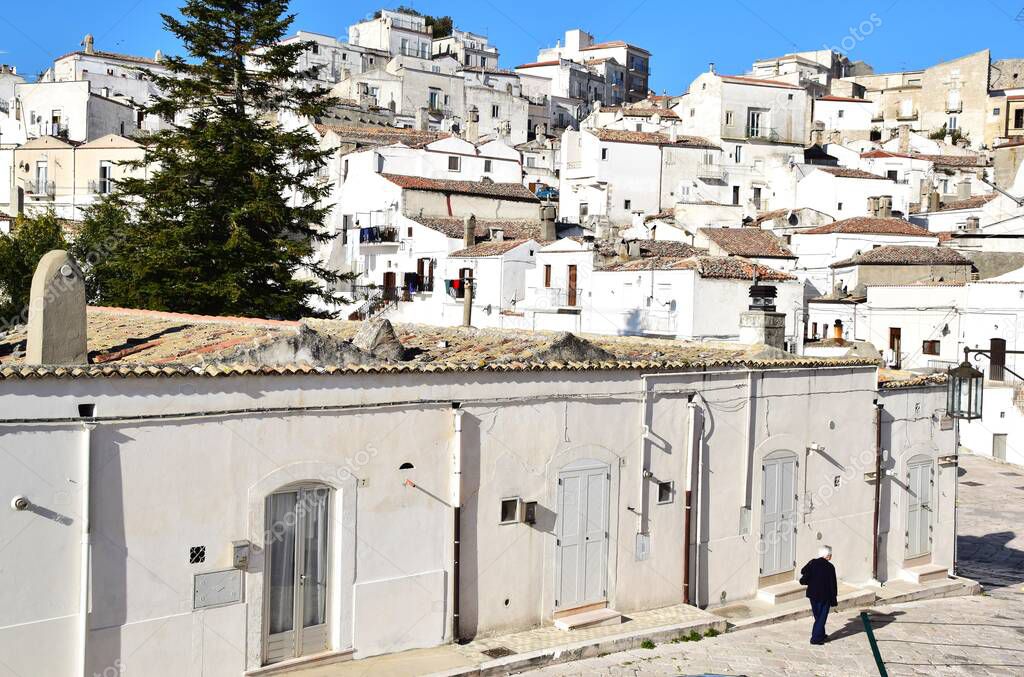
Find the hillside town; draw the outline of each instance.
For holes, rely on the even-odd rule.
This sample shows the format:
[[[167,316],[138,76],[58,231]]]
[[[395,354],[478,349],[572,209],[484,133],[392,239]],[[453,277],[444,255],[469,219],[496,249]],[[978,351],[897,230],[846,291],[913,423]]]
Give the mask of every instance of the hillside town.
[[[884,73],[836,48],[765,55],[741,72],[721,73],[713,53],[683,91],[654,91],[654,46],[538,23],[549,43],[528,63],[513,64],[481,28],[403,8],[381,8],[353,25],[295,28],[239,58],[235,73],[268,102],[294,97],[295,106],[244,111],[238,79],[213,92],[221,119],[256,119],[252,130],[295,145],[270,170],[293,175],[231,213],[229,249],[215,250],[202,225],[238,187],[181,169],[173,153],[201,157],[217,116],[174,101],[200,67],[165,53],[125,54],[89,33],[35,77],[20,71],[17,54],[1,52],[0,139],[0,257],[32,248],[16,287],[0,272],[0,676],[474,674],[613,674],[664,645],[706,638],[707,655],[647,673],[801,674],[826,660],[780,665],[731,661],[729,649],[780,626],[811,632],[804,563],[831,559],[837,578],[831,606],[858,628],[818,648],[864,655],[813,674],[883,674],[901,639],[871,650],[856,610],[883,640],[891,614],[936,619],[942,604],[1006,604],[1019,610],[1024,548],[1005,515],[1019,513],[1024,464],[1024,230],[1024,58],[996,59],[988,49],[911,70]],[[252,303],[215,281],[189,286],[207,273],[172,256],[189,246],[214,270],[242,257],[293,246],[291,268],[272,262],[257,268],[303,304]],[[267,245],[244,228],[296,217],[310,224]],[[149,276],[146,243],[167,253],[182,277]],[[170,181],[206,191],[167,205],[152,196]],[[1020,674],[1021,665],[991,667],[947,674]],[[236,161],[220,136],[213,157]],[[607,655],[584,669],[569,661]]]

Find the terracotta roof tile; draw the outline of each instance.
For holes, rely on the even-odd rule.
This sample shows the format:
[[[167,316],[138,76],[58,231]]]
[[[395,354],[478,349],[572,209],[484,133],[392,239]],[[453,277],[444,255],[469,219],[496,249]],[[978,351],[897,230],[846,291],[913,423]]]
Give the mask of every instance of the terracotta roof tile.
[[[820,97],[816,100],[838,102],[865,103],[875,103],[872,101],[859,98],[834,96],[829,95]]]
[[[756,269],[759,279],[767,281],[787,281],[797,279],[789,274],[766,266],[758,265],[741,257],[700,255],[687,257],[658,256],[647,258],[634,259],[629,261],[612,263],[600,269],[609,272],[654,270],[693,270],[703,278],[720,279],[752,280]]]
[[[841,167],[818,166],[815,168],[840,178],[869,179],[886,181],[891,180],[886,177],[874,174],[863,170]]]
[[[795,258],[793,254],[778,236],[770,231],[756,228],[700,228],[699,232],[729,254],[751,258]]]
[[[380,176],[404,189],[411,190],[419,190],[490,197],[514,201],[539,202],[535,194],[520,183],[502,183],[448,180],[383,173]]]
[[[448,138],[451,134],[402,128],[338,125],[328,123],[315,125],[318,132],[323,135],[328,131],[335,133],[341,141],[367,145],[380,146],[400,143],[415,148],[421,148],[429,144],[442,139]]]
[[[656,132],[641,132],[624,130],[604,129],[594,129],[588,131],[602,141],[621,143],[630,143],[669,146],[675,146],[714,149],[719,151],[720,147],[704,137],[678,135],[676,142],[672,141],[670,135]]]
[[[83,50],[76,50],[63,55],[54,60],[58,61],[74,55],[102,58],[106,59],[153,66],[157,66],[161,63],[151,58],[98,50],[88,53]]]
[[[393,333],[410,357],[401,361],[378,358],[358,363],[300,363],[269,366],[251,360],[252,350],[282,341],[296,341],[305,333],[352,348],[351,354],[359,355],[351,343],[364,323],[313,319],[300,322],[277,322],[254,319],[204,317],[116,308],[89,308],[87,318],[91,354],[110,357],[104,364],[60,366],[27,366],[15,351],[26,341],[23,328],[0,338],[0,380],[51,378],[150,378],[294,375],[327,376],[350,374],[380,374],[496,371],[500,372],[610,370],[656,371],[738,366],[757,368],[845,365],[876,366],[877,360],[860,358],[768,357],[740,343],[698,342],[606,336],[575,336],[565,333],[396,324]],[[149,346],[133,352],[125,346]],[[239,342],[248,349],[239,351]]]
[[[801,87],[780,81],[765,79],[755,78],[744,76],[720,75],[721,81],[737,84],[747,84],[761,86],[767,86],[791,89],[798,90],[802,89]]]
[[[670,109],[654,107],[610,107],[608,108],[601,108],[601,112],[621,112],[624,117],[639,117],[650,118],[656,115],[666,119],[678,119],[679,115]]]
[[[988,162],[984,157],[975,155],[942,155],[911,153],[899,153],[878,149],[861,153],[861,158],[880,158],[895,157],[932,162],[934,165],[958,167],[975,167],[988,166]]]
[[[932,233],[921,227],[899,218],[891,217],[879,217],[861,216],[842,220],[803,231],[799,234],[807,235],[847,233],[858,234],[885,234],[919,236],[924,237],[935,237]]]
[[[458,250],[449,254],[449,258],[470,258],[496,256],[504,254],[529,241],[524,239],[518,240],[502,240],[479,243],[470,247]]]
[[[950,248],[907,245],[888,245],[871,249],[849,259],[833,263],[830,267],[835,268],[862,265],[969,265],[973,263],[957,251]]]
[[[527,68],[541,67],[559,65],[561,60],[552,60],[535,62],[523,64],[516,66],[516,69]]]

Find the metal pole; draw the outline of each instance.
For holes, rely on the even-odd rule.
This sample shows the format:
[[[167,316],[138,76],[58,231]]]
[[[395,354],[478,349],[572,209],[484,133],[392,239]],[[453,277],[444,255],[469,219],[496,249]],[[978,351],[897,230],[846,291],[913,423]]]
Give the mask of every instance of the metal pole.
[[[867,612],[861,612],[860,616],[863,624],[876,665],[880,677],[889,677],[884,662],[881,657],[873,631],[869,616]]]
[[[882,478],[882,425],[884,405],[876,402],[876,443],[875,466],[874,508],[873,521],[873,561],[872,570],[875,580],[880,582],[879,571],[879,534],[880,512],[880,498]]]

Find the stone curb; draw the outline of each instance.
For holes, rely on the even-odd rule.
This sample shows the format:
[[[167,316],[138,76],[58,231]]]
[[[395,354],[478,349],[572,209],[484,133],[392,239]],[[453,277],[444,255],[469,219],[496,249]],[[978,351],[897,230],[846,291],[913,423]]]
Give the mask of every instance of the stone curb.
[[[643,629],[632,632],[585,640],[488,661],[475,666],[432,673],[427,677],[486,677],[509,674],[548,665],[568,662],[640,648],[645,639],[657,643],[664,643],[693,632],[703,635],[712,629],[720,633],[726,632],[727,624],[724,619],[694,621],[680,624]]]

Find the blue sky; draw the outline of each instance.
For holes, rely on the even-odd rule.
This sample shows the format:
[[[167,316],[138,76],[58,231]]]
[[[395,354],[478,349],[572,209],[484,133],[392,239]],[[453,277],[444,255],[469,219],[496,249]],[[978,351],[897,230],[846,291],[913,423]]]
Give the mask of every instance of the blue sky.
[[[581,27],[601,39],[624,39],[652,51],[652,88],[677,94],[713,60],[722,73],[743,73],[754,59],[827,46],[847,49],[849,57],[870,62],[878,72],[918,68],[988,47],[995,58],[1024,57],[1024,20],[1014,20],[1024,9],[1024,0],[978,0],[970,3],[937,1],[885,0],[881,2],[756,2],[749,0],[690,2],[683,0],[621,0],[612,4],[591,1],[489,0],[457,1],[405,0],[424,13],[451,14],[460,28],[487,33],[501,51],[501,65],[509,67],[535,59],[537,48],[554,45],[567,28]],[[30,80],[57,56],[77,48],[86,31],[95,35],[97,48],[150,56],[158,47],[168,54],[180,52],[180,47],[163,29],[158,12],[175,12],[179,0],[107,0],[87,3],[76,0],[54,0],[41,4],[8,0],[0,14],[0,63],[12,63]],[[293,0],[292,9],[297,13],[296,28],[342,36],[348,25],[383,6],[378,2],[311,0]]]

